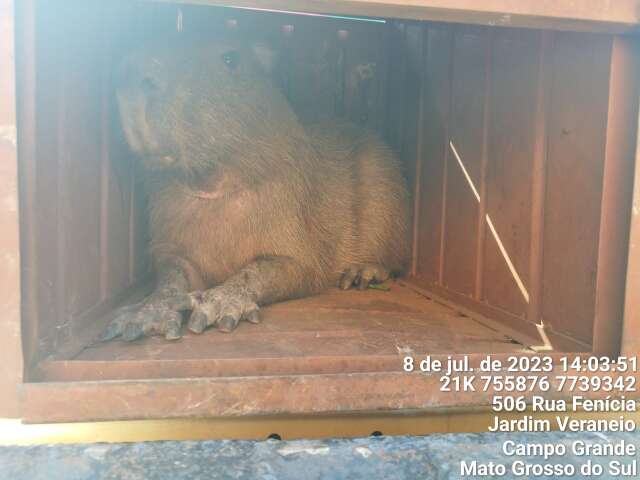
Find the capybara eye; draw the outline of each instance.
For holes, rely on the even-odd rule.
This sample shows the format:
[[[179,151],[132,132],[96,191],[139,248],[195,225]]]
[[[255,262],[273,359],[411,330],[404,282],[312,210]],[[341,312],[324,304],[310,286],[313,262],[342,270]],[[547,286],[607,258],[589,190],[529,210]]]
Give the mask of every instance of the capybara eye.
[[[237,66],[239,60],[237,51],[230,51],[223,54],[222,58],[225,65],[231,69],[235,69]]]

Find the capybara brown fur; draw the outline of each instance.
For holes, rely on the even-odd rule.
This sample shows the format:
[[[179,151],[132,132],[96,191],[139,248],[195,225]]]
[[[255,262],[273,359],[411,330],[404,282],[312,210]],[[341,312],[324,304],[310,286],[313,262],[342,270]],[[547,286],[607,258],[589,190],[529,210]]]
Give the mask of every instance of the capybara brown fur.
[[[122,308],[102,336],[106,340],[120,335],[127,340],[158,333],[172,340],[180,337],[183,311],[191,311],[187,327],[198,334],[210,325],[228,333],[242,320],[259,322],[258,307],[291,298],[311,295],[335,284],[344,289],[386,280],[392,272],[401,272],[407,263],[409,206],[407,189],[396,158],[379,139],[353,125],[333,118],[307,126],[298,118],[270,75],[273,53],[265,47],[236,40],[212,40],[182,39],[146,47],[128,55],[119,66],[116,92],[122,126],[129,146],[141,160],[148,190],[151,251],[157,276],[156,290],[142,303]]]

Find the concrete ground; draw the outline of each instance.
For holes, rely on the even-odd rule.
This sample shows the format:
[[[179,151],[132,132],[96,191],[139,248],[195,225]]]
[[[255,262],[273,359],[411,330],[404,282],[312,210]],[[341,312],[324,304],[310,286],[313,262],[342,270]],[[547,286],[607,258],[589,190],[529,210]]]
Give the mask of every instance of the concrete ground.
[[[215,479],[305,480],[320,479],[343,479],[356,480],[399,479],[404,480],[474,478],[564,478],[558,475],[536,476],[533,472],[523,473],[526,464],[550,465],[559,464],[576,471],[565,478],[640,478],[639,467],[640,433],[590,433],[570,434],[553,432],[520,434],[443,434],[420,437],[379,437],[298,441],[199,441],[64,445],[17,447],[0,447],[0,478],[11,480],[31,480],[146,479],[150,480]],[[554,450],[566,448],[567,454],[547,458],[507,456],[502,451],[504,442],[509,440],[517,444],[549,444]],[[636,454],[581,457],[572,451],[572,445],[610,444],[625,445]],[[473,460],[493,471],[476,470],[476,476],[461,475],[461,460],[465,460],[469,469]],[[603,466],[602,474],[586,475],[587,461]],[[618,475],[617,465],[612,461],[628,467],[627,476]],[[501,473],[496,465],[504,465],[505,473]]]

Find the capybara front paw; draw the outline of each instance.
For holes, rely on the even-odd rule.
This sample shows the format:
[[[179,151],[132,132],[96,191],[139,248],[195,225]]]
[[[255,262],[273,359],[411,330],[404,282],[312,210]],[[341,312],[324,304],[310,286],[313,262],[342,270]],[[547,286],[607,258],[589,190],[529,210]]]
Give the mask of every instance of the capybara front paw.
[[[107,341],[119,336],[126,341],[132,341],[144,336],[163,335],[168,340],[175,340],[181,337],[180,331],[182,322],[182,317],[181,313],[169,307],[167,301],[153,296],[137,304],[125,306],[117,310],[115,316],[101,336],[100,340]]]
[[[383,282],[389,278],[390,274],[389,270],[378,264],[367,263],[369,264],[355,265],[350,267],[345,270],[338,281],[337,286],[342,289],[346,290],[352,287],[357,287],[361,290],[367,289],[370,283],[379,283]]]
[[[254,324],[260,322],[259,307],[242,288],[224,285],[202,292],[194,292],[187,295],[176,297],[172,303],[172,307],[181,310],[192,310],[188,325],[189,330],[195,333],[202,333],[207,327],[216,326],[221,332],[230,332],[235,329],[241,320],[246,320]]]

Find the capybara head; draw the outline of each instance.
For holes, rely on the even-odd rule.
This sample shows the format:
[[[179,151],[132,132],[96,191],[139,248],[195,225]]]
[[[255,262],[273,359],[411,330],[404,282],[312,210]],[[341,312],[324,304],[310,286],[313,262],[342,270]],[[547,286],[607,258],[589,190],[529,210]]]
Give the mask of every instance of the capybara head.
[[[121,121],[126,138],[132,150],[141,156],[145,168],[181,171],[191,174],[207,170],[224,163],[245,150],[271,141],[276,130],[285,128],[295,117],[282,93],[275,87],[271,74],[273,52],[264,45],[254,44],[237,39],[187,38],[178,37],[165,42],[155,42],[129,54],[119,65],[116,78],[116,92]]]

